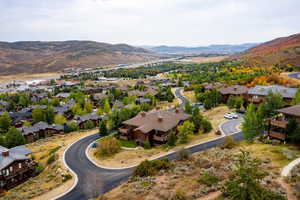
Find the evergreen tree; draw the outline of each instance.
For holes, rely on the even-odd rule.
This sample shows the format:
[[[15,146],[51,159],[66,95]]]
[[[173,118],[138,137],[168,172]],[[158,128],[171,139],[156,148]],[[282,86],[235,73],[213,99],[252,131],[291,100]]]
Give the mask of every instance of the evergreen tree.
[[[269,118],[270,117],[271,117],[277,114],[277,111],[275,110],[282,108],[283,104],[283,99],[281,95],[282,94],[276,93],[274,93],[270,92],[267,97],[266,100],[266,112]]]
[[[45,116],[43,110],[41,108],[37,107],[38,108],[33,109],[32,114],[33,120],[36,124],[37,123],[41,121],[45,121]]]
[[[53,124],[55,115],[54,111],[52,107],[47,107],[47,108],[44,113],[45,115],[45,121],[49,124]]]
[[[253,139],[255,137],[262,133],[263,129],[262,123],[263,123],[261,119],[256,111],[255,106],[252,104],[250,104],[247,109],[247,111],[244,117],[244,121],[242,124],[242,129],[245,139],[251,142]]]
[[[103,120],[100,122],[99,129],[99,133],[101,136],[105,136],[108,135],[108,130],[107,129],[106,122],[107,121]]]
[[[0,131],[3,132],[7,132],[12,122],[12,121],[8,113],[6,112],[4,112],[4,114],[3,112],[1,116],[0,114]]]
[[[286,198],[267,189],[263,187],[260,183],[263,178],[268,174],[260,169],[261,161],[250,156],[249,152],[241,151],[242,153],[237,156],[237,161],[236,161],[234,173],[231,179],[226,182],[223,191],[226,197],[233,200],[286,200]]]
[[[24,137],[19,130],[14,127],[11,127],[7,133],[6,134],[6,138],[5,136],[6,140],[6,146],[7,148],[11,148],[17,146],[26,144],[25,143],[25,139]]]
[[[176,135],[174,131],[173,131],[169,134],[167,144],[169,146],[175,146],[177,139]]]

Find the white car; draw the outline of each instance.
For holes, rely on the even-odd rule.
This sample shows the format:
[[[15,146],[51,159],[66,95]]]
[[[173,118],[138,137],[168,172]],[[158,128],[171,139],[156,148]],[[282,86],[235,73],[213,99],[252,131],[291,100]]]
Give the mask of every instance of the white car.
[[[233,118],[236,119],[239,117],[238,114],[234,113],[230,113],[228,114],[232,115]]]
[[[228,113],[224,115],[224,118],[229,119],[237,119],[238,117],[239,116],[235,113]]]

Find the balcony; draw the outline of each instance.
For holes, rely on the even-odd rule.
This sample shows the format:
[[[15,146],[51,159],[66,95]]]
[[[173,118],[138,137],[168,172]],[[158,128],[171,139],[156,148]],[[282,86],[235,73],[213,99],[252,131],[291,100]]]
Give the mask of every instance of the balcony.
[[[288,123],[288,121],[282,120],[272,120],[271,119],[270,124],[277,127],[284,128],[285,129],[287,127]]]
[[[167,135],[159,136],[155,135],[154,134],[153,139],[160,142],[166,142],[168,138]]]
[[[264,101],[264,99],[259,97],[260,98],[249,98],[248,101],[254,103],[260,103]]]
[[[270,137],[282,140],[285,140],[285,134],[279,132],[273,131],[269,131],[268,133],[268,137],[269,135]]]

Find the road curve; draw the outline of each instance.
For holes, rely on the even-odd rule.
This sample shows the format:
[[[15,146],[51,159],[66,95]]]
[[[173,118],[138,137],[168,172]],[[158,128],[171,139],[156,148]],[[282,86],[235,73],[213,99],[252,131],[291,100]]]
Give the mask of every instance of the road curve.
[[[100,138],[99,134],[94,134],[86,137],[73,144],[65,153],[65,163],[77,174],[78,181],[75,187],[68,193],[61,197],[57,198],[59,200],[83,200],[93,198],[105,193],[117,186],[122,182],[127,180],[131,175],[134,169],[135,168],[123,169],[106,169],[98,167],[91,162],[86,156],[85,152],[88,145],[97,139]],[[216,146],[220,144],[224,141],[224,136],[216,139],[203,143],[191,146],[186,148],[189,152],[193,153],[205,150]],[[238,141],[243,140],[243,135],[240,131],[233,134],[230,133],[231,130],[235,130],[238,120],[231,120],[224,123],[221,127],[226,134],[231,135]],[[177,152],[164,156],[162,156],[172,160],[176,159],[178,156]],[[178,98],[182,98],[183,102],[187,101],[180,93],[180,89],[176,89],[176,95]]]

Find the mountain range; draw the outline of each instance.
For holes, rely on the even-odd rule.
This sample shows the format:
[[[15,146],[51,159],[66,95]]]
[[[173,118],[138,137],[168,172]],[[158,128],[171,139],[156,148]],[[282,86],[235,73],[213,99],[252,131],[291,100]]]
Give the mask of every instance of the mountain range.
[[[15,42],[11,43],[7,42],[0,42],[0,74],[36,73],[50,72],[59,71],[63,69],[71,67],[80,68],[98,67],[103,65],[120,64],[127,64],[146,61],[159,57],[160,55],[151,51],[142,48],[130,46],[126,44],[112,44],[89,41],[73,41],[51,42],[29,41],[24,42]]]
[[[201,46],[195,47],[175,46],[142,46],[142,47],[161,54],[169,54],[184,55],[188,56],[195,55],[202,55],[213,54],[228,55],[233,54],[244,51],[248,49],[257,45],[259,44],[257,43],[245,43],[247,44],[233,45],[217,45]]]
[[[253,65],[264,67],[262,66],[281,65],[300,66],[300,33],[285,37],[282,37],[266,42],[235,55],[233,58],[238,58],[246,65],[251,66],[255,66]]]

